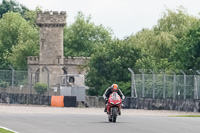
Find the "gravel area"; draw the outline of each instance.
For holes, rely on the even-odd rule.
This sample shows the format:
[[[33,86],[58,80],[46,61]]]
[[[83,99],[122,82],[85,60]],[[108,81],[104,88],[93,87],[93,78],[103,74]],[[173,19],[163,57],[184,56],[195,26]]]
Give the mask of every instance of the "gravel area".
[[[0,115],[3,114],[78,114],[97,115],[105,115],[104,111],[103,113],[104,108],[78,108],[60,107],[41,106],[35,105],[22,105],[4,104],[0,104]],[[126,115],[145,116],[168,116],[187,115],[200,115],[200,113],[196,112],[186,112],[167,110],[151,110],[133,109],[122,109],[122,115]]]

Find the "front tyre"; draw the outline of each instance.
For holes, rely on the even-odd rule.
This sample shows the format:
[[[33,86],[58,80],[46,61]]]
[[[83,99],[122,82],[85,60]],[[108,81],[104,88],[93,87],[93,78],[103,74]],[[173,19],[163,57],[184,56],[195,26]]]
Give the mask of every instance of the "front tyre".
[[[117,107],[113,107],[112,114],[112,122],[116,123],[114,122],[116,122],[117,114]]]

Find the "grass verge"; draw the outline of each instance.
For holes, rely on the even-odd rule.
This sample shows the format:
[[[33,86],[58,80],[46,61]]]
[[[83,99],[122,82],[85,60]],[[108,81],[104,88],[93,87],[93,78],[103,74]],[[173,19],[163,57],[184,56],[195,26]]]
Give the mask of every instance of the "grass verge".
[[[200,115],[179,115],[177,116],[170,116],[173,117],[200,117]]]
[[[6,130],[2,128],[0,128],[0,133],[14,133],[14,132]]]

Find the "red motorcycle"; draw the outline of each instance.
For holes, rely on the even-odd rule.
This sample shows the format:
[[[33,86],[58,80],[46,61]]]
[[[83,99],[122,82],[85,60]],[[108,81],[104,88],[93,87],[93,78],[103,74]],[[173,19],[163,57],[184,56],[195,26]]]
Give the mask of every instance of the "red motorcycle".
[[[118,92],[113,92],[109,97],[106,107],[107,107],[107,111],[108,117],[109,122],[116,122],[117,116],[120,115],[121,115],[121,106],[122,102],[121,97],[116,93]]]

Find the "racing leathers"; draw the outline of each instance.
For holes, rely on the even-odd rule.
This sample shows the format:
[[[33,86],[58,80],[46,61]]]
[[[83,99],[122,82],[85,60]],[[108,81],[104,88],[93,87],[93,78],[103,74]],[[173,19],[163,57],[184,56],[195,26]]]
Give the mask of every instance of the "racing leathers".
[[[103,95],[103,98],[106,100],[109,98],[110,94],[112,94],[112,87],[109,87],[109,89],[108,87]],[[126,98],[125,97],[119,88],[117,91],[118,94],[121,98],[122,99]],[[107,103],[108,102],[106,102],[106,103]]]

